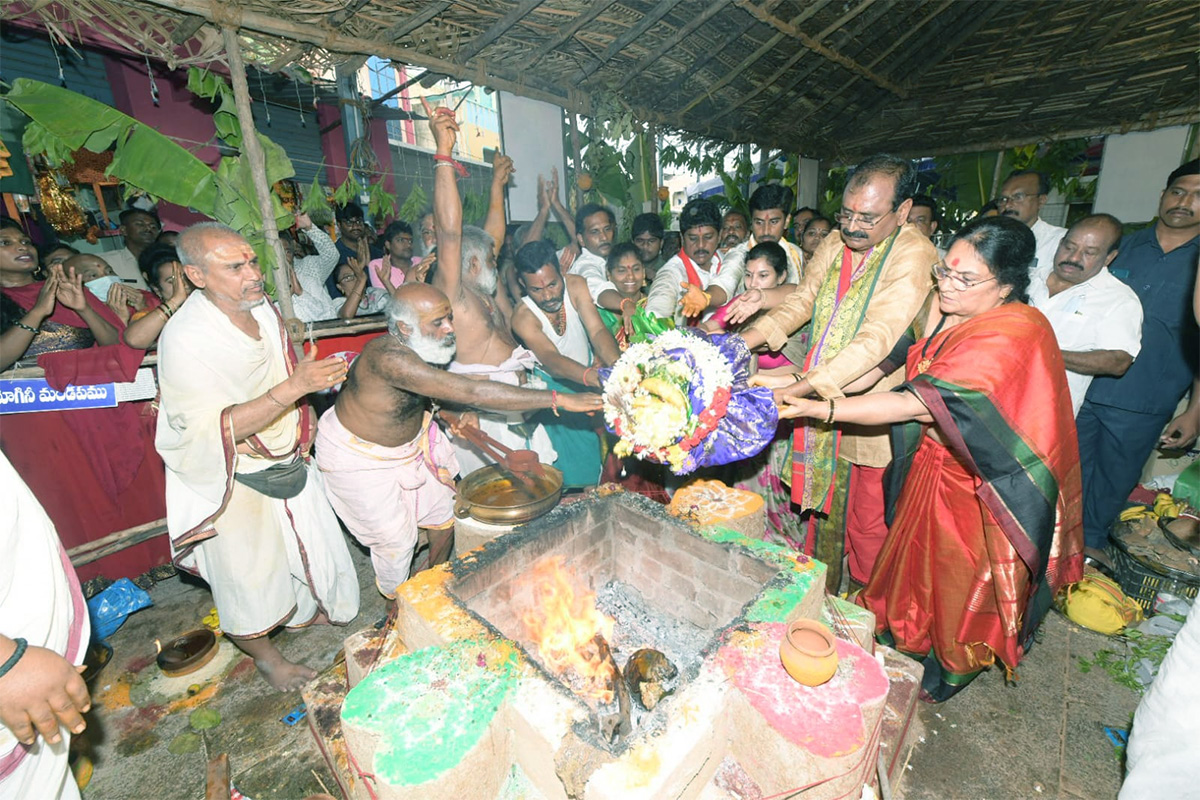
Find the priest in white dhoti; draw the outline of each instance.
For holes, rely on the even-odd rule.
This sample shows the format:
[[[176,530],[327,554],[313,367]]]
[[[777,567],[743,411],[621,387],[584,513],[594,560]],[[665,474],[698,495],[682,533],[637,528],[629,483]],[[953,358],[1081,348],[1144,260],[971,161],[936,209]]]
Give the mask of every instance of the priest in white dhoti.
[[[78,800],[80,793],[68,767],[69,736],[83,731],[85,724],[81,715],[90,709],[89,693],[75,666],[82,665],[90,634],[87,611],[76,575],[46,512],[6,458],[0,453],[0,567],[0,799]]]
[[[202,577],[209,585],[226,635],[254,660],[262,675],[278,690],[296,690],[317,673],[309,667],[286,660],[267,636],[278,627],[298,628],[317,623],[346,624],[358,614],[360,588],[343,534],[325,494],[321,475],[308,458],[313,416],[301,401],[309,393],[342,382],[348,369],[343,359],[333,357],[317,360],[313,351],[297,362],[277,311],[265,299],[262,276],[253,250],[237,232],[216,223],[201,223],[182,232],[177,245],[187,276],[200,290],[167,322],[159,341],[160,406],[155,444],[166,466],[167,519],[173,555],[178,566]]]

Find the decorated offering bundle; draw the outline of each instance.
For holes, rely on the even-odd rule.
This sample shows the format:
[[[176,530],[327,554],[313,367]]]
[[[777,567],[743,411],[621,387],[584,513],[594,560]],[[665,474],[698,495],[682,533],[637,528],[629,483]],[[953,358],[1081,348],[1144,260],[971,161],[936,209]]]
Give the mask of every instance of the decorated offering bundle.
[[[604,378],[605,419],[609,429],[620,438],[615,450],[618,456],[631,456],[668,465],[675,474],[688,474],[701,467],[721,465],[751,457],[767,446],[774,436],[778,418],[770,389],[747,387],[751,355],[740,337],[689,330],[670,330],[647,342],[631,345]]]

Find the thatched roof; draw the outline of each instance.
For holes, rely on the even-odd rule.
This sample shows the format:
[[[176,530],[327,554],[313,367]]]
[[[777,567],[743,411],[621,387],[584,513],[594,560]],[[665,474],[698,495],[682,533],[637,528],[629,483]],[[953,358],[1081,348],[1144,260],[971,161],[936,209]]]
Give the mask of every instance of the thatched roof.
[[[915,155],[994,148],[1072,136],[1145,129],[1200,120],[1200,17],[1195,0],[517,0],[251,0],[231,4],[207,0],[19,0],[5,4],[4,18],[34,19],[75,39],[78,25],[93,27],[98,19],[113,21],[107,36],[124,47],[181,64],[223,57],[214,23],[237,26],[253,45],[246,57],[273,71],[296,61],[314,67],[374,55],[556,103],[586,114],[613,116],[628,111],[639,121],[736,142],[749,142],[819,157],[851,158],[882,149]]]

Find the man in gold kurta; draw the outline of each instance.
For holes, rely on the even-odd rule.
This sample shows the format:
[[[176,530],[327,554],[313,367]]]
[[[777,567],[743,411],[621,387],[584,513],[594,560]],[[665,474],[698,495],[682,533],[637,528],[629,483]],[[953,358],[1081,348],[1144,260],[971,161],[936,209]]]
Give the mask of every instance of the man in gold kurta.
[[[935,247],[914,226],[905,224],[916,183],[916,172],[909,161],[880,153],[859,164],[848,180],[838,226],[815,251],[798,288],[742,335],[750,348],[782,349],[799,370],[786,377],[761,376],[757,381],[775,388],[776,397],[813,395],[836,401],[851,383],[884,360],[912,325],[932,289],[931,268],[939,258]],[[809,518],[805,551],[828,563],[830,588],[838,587],[843,553],[848,552],[851,577],[865,584],[887,531],[884,519],[883,472],[891,457],[887,428],[800,422],[796,427],[792,491],[794,501]],[[810,344],[789,343],[787,338],[812,320]],[[872,388],[872,392],[889,391],[904,378],[898,371]]]

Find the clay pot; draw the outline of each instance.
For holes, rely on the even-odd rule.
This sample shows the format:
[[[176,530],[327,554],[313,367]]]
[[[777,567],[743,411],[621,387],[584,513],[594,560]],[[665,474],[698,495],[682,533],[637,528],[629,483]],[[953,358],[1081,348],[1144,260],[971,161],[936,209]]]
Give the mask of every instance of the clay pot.
[[[799,619],[789,623],[786,634],[780,646],[780,657],[783,665],[790,676],[798,682],[807,686],[819,686],[829,681],[836,671],[838,663],[835,637],[828,627],[812,619]]]

